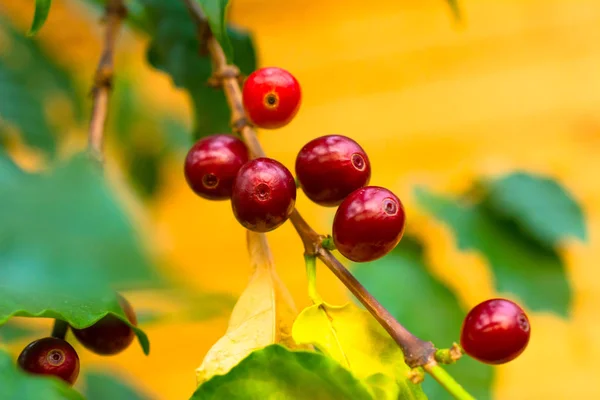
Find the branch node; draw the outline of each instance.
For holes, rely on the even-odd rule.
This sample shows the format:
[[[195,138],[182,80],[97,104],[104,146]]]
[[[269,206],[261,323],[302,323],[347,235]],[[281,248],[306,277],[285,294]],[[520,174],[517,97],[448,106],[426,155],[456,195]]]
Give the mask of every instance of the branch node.
[[[247,127],[251,127],[252,125],[246,116],[242,116],[233,121],[232,120],[231,126],[232,130],[236,133],[241,133],[244,128]]]
[[[208,80],[208,86],[215,88],[222,88],[224,80],[234,78],[239,80],[240,74],[239,68],[233,65],[224,65],[219,67],[212,75]]]

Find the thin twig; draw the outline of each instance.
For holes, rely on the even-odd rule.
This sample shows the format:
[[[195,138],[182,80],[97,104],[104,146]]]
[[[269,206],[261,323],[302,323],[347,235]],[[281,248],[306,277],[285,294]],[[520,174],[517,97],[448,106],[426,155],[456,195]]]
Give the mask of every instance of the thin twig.
[[[69,324],[68,323],[64,321],[59,319],[55,319],[51,335],[53,337],[61,339],[65,339],[67,332],[69,328]]]
[[[94,79],[94,85],[92,89],[93,105],[89,128],[88,147],[92,156],[100,162],[103,162],[103,151],[104,133],[108,110],[109,97],[112,85],[114,70],[114,56],[116,41],[123,21],[126,15],[126,8],[123,0],[107,0],[105,11],[105,22],[106,26],[102,53],[97,68]]]

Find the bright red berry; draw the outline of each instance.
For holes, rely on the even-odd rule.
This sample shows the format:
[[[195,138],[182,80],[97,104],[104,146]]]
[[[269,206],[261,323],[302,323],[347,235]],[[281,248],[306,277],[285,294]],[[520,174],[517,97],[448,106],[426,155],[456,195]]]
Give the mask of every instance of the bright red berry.
[[[131,327],[118,318],[109,314],[91,326],[83,329],[72,329],[75,336],[84,347],[93,352],[100,355],[114,355],[119,353],[126,349],[132,342],[135,338],[135,334]],[[132,325],[137,325],[137,319],[133,308],[125,298],[119,295],[119,302],[127,318]]]
[[[502,364],[513,360],[524,351],[529,342],[531,330],[529,321],[527,316],[520,306],[510,300],[499,298],[495,298],[483,302],[474,307],[466,316],[461,331],[461,346],[468,355],[484,363],[491,364]]]
[[[294,179],[290,171],[283,165],[277,161],[269,158],[257,158],[246,163],[239,171],[234,183],[233,192],[231,201],[233,212],[237,220],[247,229],[258,232],[267,232],[275,229],[284,223],[289,217],[294,209],[296,194],[296,187]]]
[[[297,178],[305,194],[314,202],[323,206],[337,206],[353,191],[366,185],[370,182],[371,169],[369,160],[365,152],[358,143],[347,137],[339,135],[329,135],[317,138],[311,141],[302,148],[296,159],[295,169]]]
[[[335,246],[344,257],[356,262],[363,262],[372,261],[382,257],[391,251],[401,240],[404,231],[406,215],[402,204],[395,194],[385,188],[374,186],[367,186],[351,193],[340,205],[335,215],[333,225],[333,238]]]
[[[232,135],[224,134],[217,134],[200,139],[190,149],[185,160],[184,172],[187,183],[194,192],[205,199],[214,200],[224,200],[231,197],[233,181],[240,167],[249,160],[249,152],[244,142]]]
[[[49,375],[57,377],[72,385],[74,384],[79,374],[80,366],[78,354],[72,346],[63,339],[51,337],[47,337],[32,342],[23,349],[18,358],[18,365],[24,370],[30,373],[38,375]]]
[[[243,103],[248,117],[252,123],[261,128],[270,129],[275,129],[280,128],[288,124],[295,116],[300,108],[301,100],[301,91],[300,86],[295,77],[286,70],[276,67],[267,67],[256,70],[248,76],[244,84],[243,91]]]

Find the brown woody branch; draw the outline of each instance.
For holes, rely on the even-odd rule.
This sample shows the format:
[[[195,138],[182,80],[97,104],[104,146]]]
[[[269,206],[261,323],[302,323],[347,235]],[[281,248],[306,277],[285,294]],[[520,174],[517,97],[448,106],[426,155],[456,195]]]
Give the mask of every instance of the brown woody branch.
[[[103,160],[103,153],[104,133],[108,110],[109,99],[114,72],[114,57],[116,42],[123,21],[126,16],[127,11],[123,0],[106,0],[105,15],[105,33],[102,53],[96,71],[92,90],[93,104],[89,128],[88,145],[91,155],[101,163]]]
[[[406,363],[412,367],[424,366],[434,361],[435,349],[434,344],[419,339],[402,326],[366,289],[333,254],[321,245],[324,237],[313,230],[303,218],[298,211],[294,210],[290,218],[293,225],[303,242],[306,254],[317,256],[338,278],[353,294],[387,331],[403,350]],[[211,35],[205,18],[198,4],[192,0],[184,0],[194,19],[197,24],[202,45],[207,49],[213,63],[214,71],[212,80],[220,82],[224,90],[231,112],[231,125],[243,138],[254,157],[264,157],[265,153],[257,137],[255,129],[251,126],[246,118],[242,100],[242,94],[238,78],[239,74],[237,67],[228,64],[226,57],[221,46],[215,37]]]

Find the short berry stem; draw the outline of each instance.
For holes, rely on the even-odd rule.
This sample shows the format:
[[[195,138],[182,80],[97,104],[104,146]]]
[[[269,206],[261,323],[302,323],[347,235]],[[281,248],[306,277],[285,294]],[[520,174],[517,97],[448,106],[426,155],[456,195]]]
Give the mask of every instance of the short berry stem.
[[[332,251],[336,249],[335,244],[332,237],[329,235],[322,239],[321,246],[322,247],[327,250]]]
[[[295,208],[290,217],[290,220],[302,240],[306,256],[316,256],[327,266],[365,307],[400,346],[404,354],[405,362],[412,368],[422,366],[452,394],[459,393],[458,399],[472,399],[452,377],[439,367],[435,359],[435,348],[433,344],[417,338],[396,320],[366,289],[331,252],[322,245],[324,237],[313,230]],[[232,72],[238,70],[233,66],[229,65],[222,48],[217,40],[211,33],[202,10],[197,2],[193,0],[182,0],[186,5],[193,19],[197,24],[202,54],[202,49],[207,49],[214,68],[212,81],[220,82],[226,96],[227,101],[231,111],[231,124],[234,130],[240,134],[248,147],[253,157],[266,157],[265,153],[259,141],[253,126],[248,122],[242,100],[242,93],[238,76]]]
[[[55,319],[51,335],[53,337],[61,339],[65,339],[69,327],[68,323],[64,321],[59,319]]]
[[[316,257],[313,255],[309,255],[305,254],[304,259],[305,257],[306,270],[308,282],[308,291],[309,297],[314,304],[322,304],[323,301],[317,290],[316,285]]]
[[[435,357],[436,361],[443,364],[453,364],[461,358],[463,353],[461,347],[455,342],[452,347],[448,349],[440,349],[436,350]]]

